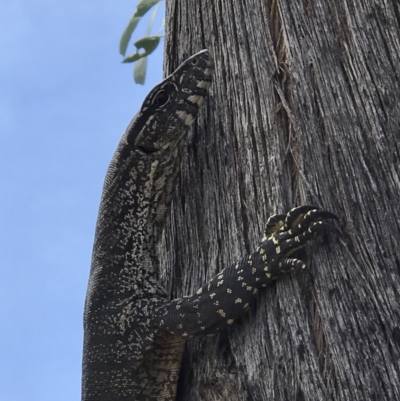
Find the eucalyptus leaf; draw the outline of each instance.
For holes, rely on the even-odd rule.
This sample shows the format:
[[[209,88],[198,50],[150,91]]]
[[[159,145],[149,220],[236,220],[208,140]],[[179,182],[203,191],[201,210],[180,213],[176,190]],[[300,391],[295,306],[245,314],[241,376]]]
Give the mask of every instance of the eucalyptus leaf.
[[[156,48],[158,45],[160,41],[161,37],[160,35],[155,35],[157,36],[148,36],[140,39],[134,43],[138,50],[140,49],[144,49],[146,54],[147,55],[151,54]]]
[[[122,61],[124,63],[135,63],[134,70],[134,79],[135,83],[144,84],[146,75],[147,61],[147,56],[151,54],[159,45],[162,35],[156,35],[150,36],[150,33],[153,27],[158,10],[158,5],[162,0],[141,0],[137,5],[136,9],[122,35],[120,41],[119,48],[120,54],[124,57]],[[132,37],[134,31],[143,15],[149,11],[155,4],[156,6],[150,16],[145,36],[135,42],[136,52],[126,56],[128,45]],[[164,20],[161,25],[164,26]]]
[[[147,57],[143,57],[136,62],[134,69],[134,79],[135,83],[143,85],[145,81],[147,65]]]
[[[141,53],[136,52],[136,53],[127,56],[121,61],[124,63],[130,63],[138,61],[139,59],[147,56],[147,54],[145,52]]]
[[[137,25],[140,19],[140,17],[136,17],[135,14],[137,13],[135,13],[130,20],[121,37],[120,42],[119,48],[120,54],[124,56],[126,54],[126,50],[133,32]]]
[[[160,2],[162,0],[143,0],[139,2],[137,6],[136,12],[139,17],[144,15],[148,10],[156,4]]]
[[[156,4],[162,0],[143,0],[139,2],[133,15],[130,20],[121,37],[120,42],[119,48],[120,54],[124,56],[126,54],[126,50],[130,39],[141,17],[152,7]]]

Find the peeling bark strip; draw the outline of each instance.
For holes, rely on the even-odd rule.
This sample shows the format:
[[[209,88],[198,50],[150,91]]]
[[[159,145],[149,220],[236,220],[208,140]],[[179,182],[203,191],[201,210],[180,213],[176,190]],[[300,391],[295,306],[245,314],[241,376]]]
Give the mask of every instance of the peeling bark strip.
[[[261,233],[266,216],[273,211],[283,212],[295,204],[315,204],[343,216],[344,239],[334,244],[313,249],[309,276],[292,276],[261,296],[251,313],[225,336],[190,340],[181,373],[180,400],[400,400],[400,170],[399,165],[400,115],[400,7],[397,0],[237,0],[169,0],[167,4],[166,71],[170,73],[178,61],[202,48],[210,49],[215,59],[215,82],[205,116],[199,122],[184,162],[162,245],[169,257],[163,264],[171,297],[190,294],[218,271],[249,250]]]

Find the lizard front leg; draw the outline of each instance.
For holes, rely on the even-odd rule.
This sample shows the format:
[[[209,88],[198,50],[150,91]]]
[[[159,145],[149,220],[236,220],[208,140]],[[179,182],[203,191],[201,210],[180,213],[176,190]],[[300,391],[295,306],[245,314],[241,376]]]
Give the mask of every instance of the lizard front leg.
[[[186,337],[216,330],[225,325],[230,325],[246,311],[257,295],[261,287],[266,287],[270,282],[295,269],[305,269],[304,261],[290,257],[296,251],[304,247],[308,242],[329,231],[339,233],[339,229],[325,220],[338,218],[333,214],[310,206],[302,206],[291,210],[287,215],[274,215],[268,220],[262,241],[253,253],[234,264],[224,269],[209,282],[202,286],[194,295],[180,298],[163,304],[155,308],[152,318],[152,324],[169,333]]]

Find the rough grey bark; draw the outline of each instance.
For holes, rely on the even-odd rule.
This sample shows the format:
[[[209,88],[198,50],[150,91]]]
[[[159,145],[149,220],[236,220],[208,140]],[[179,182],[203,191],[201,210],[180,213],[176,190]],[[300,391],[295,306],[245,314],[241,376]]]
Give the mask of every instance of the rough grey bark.
[[[216,70],[210,99],[192,134],[162,242],[164,276],[172,297],[190,294],[217,272],[252,250],[259,240],[268,214],[288,211],[293,205],[312,204],[337,213],[342,219],[343,239],[320,242],[307,252],[308,271],[285,278],[264,292],[248,314],[227,333],[207,338],[193,338],[187,345],[179,388],[180,400],[396,400],[400,399],[400,173],[399,164],[400,114],[400,4],[395,0],[167,0],[166,72],[170,72],[187,56],[203,48],[210,49],[215,58]]]

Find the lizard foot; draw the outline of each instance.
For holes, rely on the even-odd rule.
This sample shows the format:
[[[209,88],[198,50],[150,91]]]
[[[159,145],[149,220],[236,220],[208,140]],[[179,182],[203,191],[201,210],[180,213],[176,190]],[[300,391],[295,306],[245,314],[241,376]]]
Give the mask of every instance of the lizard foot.
[[[338,220],[337,216],[330,212],[313,207],[315,206],[304,205],[291,210],[285,215],[273,215],[268,219],[262,242],[257,250],[266,263],[264,269],[268,278],[274,278],[282,274],[298,268],[304,269],[306,267],[304,262],[298,259],[293,258],[289,258],[293,253],[302,248],[310,241],[328,232],[332,232],[340,235],[340,230],[334,225],[325,221],[328,219],[333,219]]]

